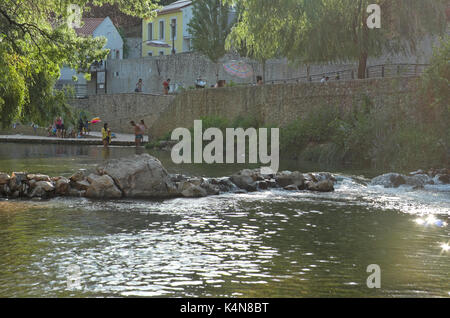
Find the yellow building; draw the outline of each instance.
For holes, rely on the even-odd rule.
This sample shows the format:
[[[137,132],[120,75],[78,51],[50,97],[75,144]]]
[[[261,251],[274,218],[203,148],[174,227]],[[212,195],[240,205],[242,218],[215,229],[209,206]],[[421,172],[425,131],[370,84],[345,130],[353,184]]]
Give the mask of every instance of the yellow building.
[[[192,18],[192,1],[188,0],[179,0],[158,10],[156,18],[150,19],[143,19],[142,26],[142,35],[143,39],[142,52],[143,57],[148,56],[167,55],[172,54],[172,47],[174,42],[175,53],[191,51],[191,37],[188,31],[188,24]]]

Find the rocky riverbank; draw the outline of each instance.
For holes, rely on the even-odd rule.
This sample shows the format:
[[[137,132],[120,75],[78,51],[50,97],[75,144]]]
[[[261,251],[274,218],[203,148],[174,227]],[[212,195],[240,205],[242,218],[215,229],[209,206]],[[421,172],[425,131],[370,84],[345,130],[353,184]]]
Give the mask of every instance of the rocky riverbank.
[[[61,196],[72,197],[83,197],[99,199],[141,198],[204,197],[228,192],[239,193],[252,192],[274,188],[281,188],[291,191],[306,191],[329,192],[333,191],[336,180],[330,173],[305,173],[285,171],[270,175],[262,175],[259,169],[251,170],[243,170],[229,177],[217,178],[192,178],[177,174],[169,174],[158,159],[147,154],[143,154],[128,158],[111,160],[96,167],[95,173],[89,173],[85,170],[79,170],[68,178],[60,176],[52,177],[47,175],[22,172],[14,172],[10,175],[6,173],[0,173],[0,197],[12,198],[45,199]]]

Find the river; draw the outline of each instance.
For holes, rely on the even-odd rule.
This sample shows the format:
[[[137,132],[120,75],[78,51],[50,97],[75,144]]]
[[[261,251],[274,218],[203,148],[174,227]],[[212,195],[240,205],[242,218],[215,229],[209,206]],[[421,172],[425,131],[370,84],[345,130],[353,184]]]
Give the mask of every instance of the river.
[[[0,297],[122,297],[126,296],[167,297],[450,297],[450,227],[444,223],[450,223],[450,186],[430,184],[422,190],[413,190],[407,186],[391,189],[367,185],[376,172],[282,162],[282,169],[299,170],[303,172],[328,170],[337,175],[338,183],[334,193],[289,192],[280,189],[246,194],[229,194],[197,199],[95,201],[82,198],[77,199],[59,198],[43,201],[0,200]],[[79,168],[92,169],[102,160],[128,156],[135,153],[134,147],[112,147],[107,153],[102,147],[86,146],[0,144],[0,171],[10,172],[21,170],[58,175],[67,175]],[[242,166],[173,165],[167,153],[154,153],[170,171],[200,176],[224,176],[240,170]],[[368,288],[366,281],[370,274],[366,267],[376,263],[381,270],[381,288]],[[434,222],[424,223],[425,218]],[[70,285],[74,278],[77,285]]]

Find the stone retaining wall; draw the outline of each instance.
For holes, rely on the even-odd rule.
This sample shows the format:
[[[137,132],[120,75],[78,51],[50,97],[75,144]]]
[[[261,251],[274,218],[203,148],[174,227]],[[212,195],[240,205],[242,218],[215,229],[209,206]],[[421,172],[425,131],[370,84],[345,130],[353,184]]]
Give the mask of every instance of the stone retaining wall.
[[[130,124],[131,119],[138,123],[142,118],[149,127],[153,125],[160,117],[162,113],[174,99],[174,96],[155,95],[149,94],[131,93],[129,94],[113,94],[92,96],[87,99],[82,99],[73,101],[72,105],[77,108],[86,110],[94,117],[100,117],[103,123],[108,123],[113,132],[134,134],[133,128]],[[97,124],[95,129],[100,130],[103,125]]]
[[[306,114],[312,109],[324,105],[338,108],[342,111],[348,111],[353,105],[361,103],[365,96],[369,97],[376,107],[395,107],[402,104],[409,103],[416,99],[414,95],[417,91],[418,81],[415,77],[405,78],[377,79],[331,82],[326,84],[316,83],[281,84],[258,86],[243,86],[229,88],[211,89],[188,91],[178,95],[151,128],[152,134],[160,137],[178,127],[192,128],[194,120],[207,116],[218,116],[233,120],[239,116],[246,118],[255,118],[261,123],[281,127]]]
[[[416,98],[416,94],[419,80],[415,77],[373,79],[346,81],[337,81],[326,83],[271,84],[260,86],[240,86],[225,88],[214,88],[190,90],[175,96],[170,96],[132,93],[95,96],[85,100],[79,100],[75,102],[76,107],[88,110],[93,116],[99,116],[104,122],[108,122],[113,132],[126,133],[133,133],[133,129],[129,123],[131,119],[137,121],[144,119],[153,137],[160,137],[179,127],[192,128],[194,120],[207,116],[218,116],[230,119],[234,119],[239,116],[247,118],[254,118],[262,123],[281,127],[306,114],[312,109],[325,105],[338,108],[342,111],[347,111],[354,105],[362,102],[365,96],[369,97],[376,107],[395,107],[413,102]]]

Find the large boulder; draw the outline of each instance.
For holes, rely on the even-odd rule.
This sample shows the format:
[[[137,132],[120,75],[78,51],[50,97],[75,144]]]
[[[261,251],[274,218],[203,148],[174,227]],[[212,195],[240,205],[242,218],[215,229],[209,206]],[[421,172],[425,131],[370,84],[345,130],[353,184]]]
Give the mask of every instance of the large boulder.
[[[305,182],[305,178],[302,173],[301,173],[297,171],[293,172],[288,171],[284,171],[279,173],[275,176],[275,179],[278,185],[283,188],[291,185],[295,185],[296,186],[300,189],[304,188]]]
[[[4,185],[0,185],[0,195],[6,197],[12,194],[11,193],[9,186],[7,185],[9,184],[2,184]]]
[[[147,154],[142,154],[127,158],[121,159],[113,159],[97,167],[97,172],[101,175],[107,175],[111,177],[117,186],[122,192],[125,197],[134,198],[165,197],[170,197],[177,196],[177,192],[175,186],[166,170],[158,159]]]
[[[219,189],[220,192],[225,193],[237,191],[239,189],[236,185],[236,184],[231,181],[229,177],[225,177],[223,178],[214,178],[209,180],[209,181],[212,185],[216,185]]]
[[[403,175],[396,173],[389,173],[377,177],[373,179],[372,180],[370,184],[373,185],[380,185],[385,187],[386,188],[396,188],[402,185],[406,184],[406,177]]]
[[[198,186],[195,182],[189,181],[182,181],[179,186],[179,189],[178,189],[182,196],[191,198],[194,197],[206,197],[208,194],[206,190],[199,185]]]
[[[10,176],[8,174],[4,173],[0,173],[0,186],[3,185],[8,184],[10,180]]]
[[[19,189],[22,183],[23,182],[27,181],[27,173],[25,172],[13,172],[13,173],[9,181],[9,188],[10,188],[12,192],[14,192]]]
[[[110,176],[106,175],[98,176],[94,175],[90,175],[88,178],[90,185],[86,192],[86,197],[91,198],[105,199],[122,198],[122,192],[118,189],[113,180]]]
[[[322,192],[333,192],[334,190],[334,184],[332,180],[321,180],[323,181],[314,182],[310,181],[306,183],[307,189],[311,191]]]
[[[45,190],[41,187],[37,186],[27,195],[31,198],[35,198],[37,197],[41,198],[46,196],[47,194]]]
[[[77,172],[72,175],[69,179],[74,183],[82,181],[86,178],[86,170],[84,169],[79,169]]]
[[[70,187],[67,193],[67,196],[72,197],[83,197],[85,193],[85,191],[80,191],[74,188]]]
[[[38,181],[40,182],[36,182],[35,187],[41,187],[44,191],[49,192],[51,192],[55,190],[55,186],[50,182],[46,181]]]
[[[421,188],[430,183],[433,181],[431,177],[430,177],[426,174],[413,174],[415,175],[405,177],[406,184],[412,186],[416,188]]]
[[[50,197],[55,189],[54,185],[50,182],[46,181],[39,181],[38,183],[37,181],[33,189],[27,195],[31,198],[37,198],[35,197],[42,198],[46,198]]]
[[[82,180],[80,181],[73,182],[72,181],[71,186],[80,191],[87,191],[90,186],[90,183],[86,180]]]
[[[51,180],[49,176],[48,175],[38,174],[28,174],[27,177],[28,180],[35,180],[37,182],[41,181],[45,181],[50,182]]]
[[[67,195],[70,189],[70,180],[64,177],[60,177],[55,183],[55,193],[59,195]]]
[[[438,174],[437,177],[438,181],[444,184],[450,184],[450,174]]]
[[[257,172],[253,170],[245,169],[231,176],[230,179],[235,185],[241,189],[251,192],[257,191],[257,186],[256,181],[261,179],[261,177]]]
[[[219,186],[211,183],[211,180],[203,180],[203,181],[200,185],[200,187],[206,191],[208,195],[216,195],[220,194],[220,190]]]

